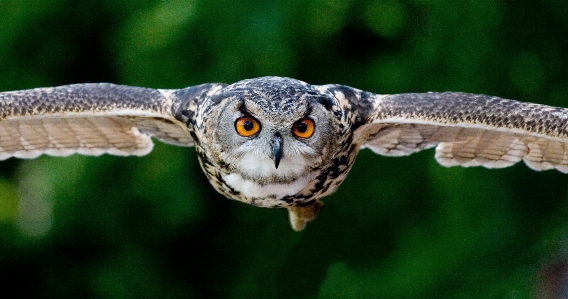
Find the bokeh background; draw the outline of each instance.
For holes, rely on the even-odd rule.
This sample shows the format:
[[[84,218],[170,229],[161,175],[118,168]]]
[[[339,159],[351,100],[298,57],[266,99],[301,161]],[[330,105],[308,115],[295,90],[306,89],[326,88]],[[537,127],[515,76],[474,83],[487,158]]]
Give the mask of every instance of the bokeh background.
[[[351,173],[338,192],[324,200],[326,204],[320,216],[301,233],[290,230],[285,210],[256,208],[222,198],[208,184],[198,165],[194,149],[157,144],[154,151],[146,157],[43,157],[33,160],[10,159],[0,162],[0,293],[29,298],[552,298],[566,294],[566,267],[568,226],[568,176],[555,171],[534,172],[521,163],[508,169],[445,168],[435,163],[433,149],[403,158],[384,158],[362,150]],[[0,0],[0,91],[89,82],[106,82],[160,88],[178,88],[209,82],[231,83],[242,79],[267,75],[288,76],[314,84],[339,83],[378,93],[457,91],[488,94],[568,108],[568,3],[564,0],[500,0],[258,1],[50,0],[44,1]]]

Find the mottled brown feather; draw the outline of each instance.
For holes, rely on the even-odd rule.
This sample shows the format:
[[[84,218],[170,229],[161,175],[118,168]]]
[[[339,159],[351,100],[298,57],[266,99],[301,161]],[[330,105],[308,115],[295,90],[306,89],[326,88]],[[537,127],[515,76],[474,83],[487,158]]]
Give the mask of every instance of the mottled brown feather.
[[[380,155],[395,156],[407,155],[427,148],[436,147],[435,157],[439,163],[445,166],[482,166],[490,168],[506,167],[522,160],[532,169],[543,170],[555,168],[562,172],[568,172],[568,109],[503,99],[490,96],[461,93],[436,93],[384,95],[375,95],[369,98],[374,104],[367,123],[359,131],[359,142]]]
[[[99,83],[70,85],[51,88],[42,88],[20,91],[0,93],[0,161],[10,157],[31,158],[44,154],[56,156],[65,156],[75,153],[97,156],[106,153],[116,155],[144,155],[150,152],[153,146],[150,135],[164,142],[188,146],[192,145],[191,137],[184,123],[175,118],[172,108],[173,102],[177,100],[172,91]]]

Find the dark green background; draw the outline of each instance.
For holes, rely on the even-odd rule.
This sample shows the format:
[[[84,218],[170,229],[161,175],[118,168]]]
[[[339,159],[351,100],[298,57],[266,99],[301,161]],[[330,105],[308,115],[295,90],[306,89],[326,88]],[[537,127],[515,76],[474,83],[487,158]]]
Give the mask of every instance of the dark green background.
[[[0,293],[16,292],[22,297],[52,298],[526,298],[544,296],[541,290],[563,272],[568,232],[568,176],[556,171],[534,172],[522,163],[506,169],[444,168],[435,163],[432,150],[401,158],[386,158],[362,150],[351,173],[338,192],[324,200],[326,204],[320,216],[299,234],[290,229],[285,211],[252,207],[222,198],[209,185],[198,166],[194,149],[157,144],[154,151],[146,157],[43,157],[29,161],[10,159],[0,163]],[[378,93],[457,91],[489,94],[568,108],[568,5],[565,0],[531,1],[435,0],[333,1],[186,1],[0,0],[0,91],[88,82],[107,82],[159,88],[179,88],[207,82],[233,82],[247,78],[269,75],[288,76],[314,84],[339,83]]]

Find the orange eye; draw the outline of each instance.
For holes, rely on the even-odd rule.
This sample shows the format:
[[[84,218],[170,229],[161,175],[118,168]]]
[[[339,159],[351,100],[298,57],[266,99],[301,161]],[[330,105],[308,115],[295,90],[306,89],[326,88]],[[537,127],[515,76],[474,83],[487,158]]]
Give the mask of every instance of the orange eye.
[[[310,138],[313,134],[315,129],[315,125],[313,120],[308,118],[305,118],[298,121],[293,125],[292,129],[292,133],[296,136],[302,138]]]
[[[244,137],[249,137],[259,132],[260,130],[260,125],[258,121],[253,118],[249,117],[242,117],[237,120],[235,124],[235,128],[238,134]]]

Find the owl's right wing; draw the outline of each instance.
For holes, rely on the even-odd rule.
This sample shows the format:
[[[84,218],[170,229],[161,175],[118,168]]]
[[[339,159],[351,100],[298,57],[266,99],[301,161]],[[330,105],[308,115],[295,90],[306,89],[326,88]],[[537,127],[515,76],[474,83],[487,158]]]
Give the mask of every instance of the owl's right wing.
[[[153,149],[152,137],[167,143],[183,146],[192,146],[193,142],[186,123],[191,118],[199,98],[221,88],[222,84],[205,84],[178,90],[164,90],[100,83],[94,84],[78,84],[49,88],[42,88],[0,93],[0,161],[11,157],[24,158],[34,158],[42,154],[57,156],[65,156],[75,153],[97,156],[106,153],[114,155],[145,155]]]
[[[363,92],[358,94],[358,108],[367,120],[357,131],[360,144],[379,154],[389,156],[404,156],[427,148],[436,147],[435,159],[444,166],[483,166],[489,168],[507,167],[522,160],[531,168],[536,170],[557,169],[563,173],[568,173],[568,109],[515,101],[490,96],[455,92],[379,95]]]

